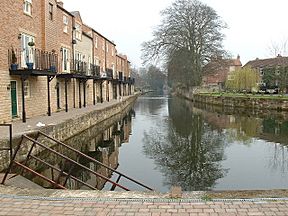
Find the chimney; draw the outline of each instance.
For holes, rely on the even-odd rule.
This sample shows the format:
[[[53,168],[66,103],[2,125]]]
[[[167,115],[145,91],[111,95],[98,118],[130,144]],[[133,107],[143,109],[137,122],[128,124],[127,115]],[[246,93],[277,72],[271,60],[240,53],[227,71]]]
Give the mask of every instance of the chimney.
[[[278,54],[277,57],[282,57],[281,54]]]
[[[237,60],[240,60],[240,55],[238,54],[237,56]]]
[[[57,4],[61,7],[62,7],[63,9],[64,5],[63,1],[59,0],[57,0]]]

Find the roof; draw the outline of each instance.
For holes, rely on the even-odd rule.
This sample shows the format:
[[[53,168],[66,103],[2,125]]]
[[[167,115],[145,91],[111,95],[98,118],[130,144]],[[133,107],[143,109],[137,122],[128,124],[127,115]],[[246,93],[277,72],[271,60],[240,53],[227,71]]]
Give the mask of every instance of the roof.
[[[243,66],[251,66],[253,68],[262,68],[267,67],[284,66],[288,66],[288,57],[283,57],[279,55],[278,56],[274,58],[260,59],[257,58],[257,59],[250,61]]]
[[[69,15],[73,17],[75,16],[70,12],[68,11],[60,5],[58,4],[57,3],[57,7]]]
[[[80,19],[81,23],[83,23],[82,20],[81,16],[79,11],[71,11],[73,12],[69,12],[75,17],[78,17]]]
[[[219,72],[221,72],[225,70],[229,70],[229,67],[232,66],[241,67],[242,65],[241,61],[240,60],[240,56],[239,56],[235,59],[228,59],[216,58],[212,60],[207,64],[203,67],[203,73],[208,75],[209,74],[213,74]]]

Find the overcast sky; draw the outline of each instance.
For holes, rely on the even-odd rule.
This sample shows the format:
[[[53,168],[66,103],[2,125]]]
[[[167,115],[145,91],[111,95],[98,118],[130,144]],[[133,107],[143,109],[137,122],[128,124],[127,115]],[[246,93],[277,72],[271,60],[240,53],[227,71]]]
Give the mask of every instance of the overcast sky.
[[[248,61],[257,58],[263,58],[272,57],[269,51],[269,47],[272,43],[281,44],[288,39],[288,0],[201,0],[205,3],[215,9],[220,17],[227,23],[228,27],[224,32],[226,36],[224,43],[226,49],[231,53],[234,58],[239,54],[243,65]],[[141,43],[151,39],[153,28],[160,24],[161,20],[160,11],[164,9],[172,3],[172,0],[101,0],[63,0],[65,9],[69,11],[79,10],[84,23],[92,27],[103,35],[116,43],[118,52],[127,54],[133,65],[140,67],[142,62],[140,58],[141,54]]]

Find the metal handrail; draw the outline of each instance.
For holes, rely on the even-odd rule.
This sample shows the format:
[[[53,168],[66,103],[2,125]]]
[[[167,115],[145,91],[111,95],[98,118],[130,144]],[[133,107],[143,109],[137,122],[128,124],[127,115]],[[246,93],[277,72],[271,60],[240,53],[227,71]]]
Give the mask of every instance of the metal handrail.
[[[79,163],[60,153],[51,148],[50,148],[39,142],[31,138],[26,135],[23,135],[23,137],[27,139],[44,148],[49,151],[54,153],[55,154],[68,161],[79,166],[89,172],[117,186],[127,191],[129,191],[129,189],[121,185],[116,183],[102,175],[94,171]]]
[[[69,146],[62,142],[55,139],[40,131],[39,132],[39,133],[47,138],[48,138],[61,145],[69,149],[91,161],[98,164],[123,177],[145,188],[149,190],[153,191],[153,189],[134,179],[116,170],[115,170],[108,166],[83,153],[82,152],[75,149]]]
[[[11,161],[2,181],[2,184],[4,184],[8,175],[12,168],[13,164],[20,166],[23,170],[21,173],[25,170],[41,178],[50,183],[58,188],[66,189],[65,186],[69,178],[73,179],[78,182],[92,189],[96,190],[97,188],[83,181],[72,175],[71,176],[72,166],[76,165],[81,168],[98,177],[103,179],[108,182],[112,184],[111,190],[114,190],[117,186],[129,192],[129,189],[119,184],[118,183],[121,177],[123,177],[147,189],[152,190],[151,188],[113,169],[108,166],[81,152],[51,137],[44,133],[39,131],[35,139],[32,138],[26,135],[22,135],[22,140],[16,148],[13,155],[11,157]],[[83,165],[61,153],[60,153],[53,149],[37,141],[40,134],[47,138],[55,142],[59,145],[63,146],[74,152],[79,155],[109,170],[113,173],[117,173],[119,175],[116,182],[113,181],[101,174],[100,174],[93,170]],[[49,151],[50,152],[55,154],[63,159],[72,163],[71,169],[68,173],[64,171],[64,166],[60,169],[41,159],[31,154],[33,149],[37,145]],[[27,166],[28,160],[31,158],[37,160],[37,161],[46,165],[50,168],[59,172],[56,182],[52,176],[52,180],[35,171]],[[27,156],[23,163],[20,163],[15,160],[18,152],[21,147],[24,138],[32,142],[32,146],[28,152]],[[64,175],[66,176],[66,178],[63,185],[59,183],[60,177]]]
[[[12,153],[13,155],[12,150],[12,124],[0,124],[0,126],[7,127],[9,127],[9,148],[0,148],[0,151],[9,151],[10,161],[11,163],[12,161]]]

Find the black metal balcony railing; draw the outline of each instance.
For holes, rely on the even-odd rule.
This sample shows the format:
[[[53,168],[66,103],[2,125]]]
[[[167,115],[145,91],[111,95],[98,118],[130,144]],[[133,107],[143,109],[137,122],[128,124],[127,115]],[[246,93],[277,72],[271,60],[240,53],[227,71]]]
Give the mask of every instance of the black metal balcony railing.
[[[118,72],[119,76],[119,80],[120,82],[123,81],[123,72]]]
[[[113,70],[111,69],[106,69],[107,78],[109,78],[113,79]]]
[[[127,77],[125,75],[124,77],[124,83],[128,82],[127,81]]]
[[[75,60],[71,62],[71,69],[70,69],[72,73],[78,74],[81,75],[87,75],[88,73],[88,64],[85,62],[79,60]]]
[[[100,66],[96,65],[90,64],[90,71],[92,76],[95,77],[100,77]]]
[[[24,49],[13,49],[13,48],[8,50],[8,65],[11,70],[19,70],[29,68],[29,69],[40,70],[46,70],[54,72],[57,72],[58,66],[58,56],[56,53],[52,52],[43,51],[43,50],[35,48],[29,48],[31,47]],[[30,66],[31,68],[28,67]]]

